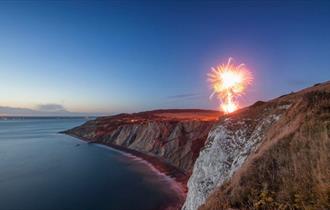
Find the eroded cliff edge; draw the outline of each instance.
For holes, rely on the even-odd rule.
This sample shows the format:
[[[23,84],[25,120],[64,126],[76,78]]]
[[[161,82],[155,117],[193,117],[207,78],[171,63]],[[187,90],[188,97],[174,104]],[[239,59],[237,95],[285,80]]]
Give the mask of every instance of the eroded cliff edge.
[[[190,174],[194,163],[207,137],[208,133],[221,114],[217,111],[190,109],[182,110],[159,110],[129,114],[123,114],[107,117],[101,117],[87,122],[81,126],[65,131],[65,133],[93,142],[105,144],[111,146],[119,146],[122,148],[127,148],[133,151],[137,151],[150,156],[156,157],[174,166],[186,174]]]
[[[258,102],[252,106],[222,117],[210,132],[204,147],[195,163],[192,174],[188,182],[188,193],[183,209],[187,210],[208,209],[216,210],[235,209],[321,209],[330,209],[330,81],[304,90],[277,98],[268,102]]]

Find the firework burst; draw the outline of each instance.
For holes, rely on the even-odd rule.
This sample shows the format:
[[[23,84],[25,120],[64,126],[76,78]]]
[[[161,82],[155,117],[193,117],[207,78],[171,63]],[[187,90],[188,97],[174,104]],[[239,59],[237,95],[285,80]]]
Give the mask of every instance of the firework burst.
[[[220,101],[220,109],[226,113],[230,113],[238,109],[239,107],[237,98],[243,94],[246,89],[252,82],[253,78],[250,72],[246,68],[244,64],[242,64],[235,66],[233,63],[233,59],[229,58],[227,63],[216,67],[211,69],[213,70],[208,74],[208,80],[210,83],[213,91],[210,97],[211,99],[215,94]]]

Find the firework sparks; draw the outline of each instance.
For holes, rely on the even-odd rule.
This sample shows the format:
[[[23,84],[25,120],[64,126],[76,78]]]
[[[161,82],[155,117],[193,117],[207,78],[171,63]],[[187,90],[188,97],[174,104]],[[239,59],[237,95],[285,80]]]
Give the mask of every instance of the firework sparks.
[[[253,78],[250,72],[246,69],[244,63],[236,66],[232,63],[233,59],[229,58],[228,62],[217,67],[212,69],[212,70],[208,75],[208,81],[211,83],[213,92],[210,97],[211,99],[215,94],[220,101],[221,104],[220,109],[226,113],[230,113],[238,109],[239,105],[237,99],[237,97],[241,96],[249,85],[251,84]]]

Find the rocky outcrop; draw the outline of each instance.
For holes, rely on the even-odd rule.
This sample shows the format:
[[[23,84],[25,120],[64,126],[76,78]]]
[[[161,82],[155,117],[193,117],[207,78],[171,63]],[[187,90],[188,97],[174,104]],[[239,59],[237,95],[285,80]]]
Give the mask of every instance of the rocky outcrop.
[[[329,209],[330,201],[330,105],[330,83],[328,82],[299,92],[286,95],[268,102],[258,102],[252,106],[222,117],[210,132],[204,147],[201,151],[193,169],[193,172],[188,182],[188,193],[183,209],[187,210],[206,209],[220,210],[225,209]]]
[[[220,113],[215,111],[199,110],[155,110],[157,111],[144,112],[132,114],[122,114],[109,117],[102,117],[95,120],[89,121],[83,125],[65,132],[72,135],[94,142],[110,145],[114,145],[119,146],[143,153],[148,155],[155,156],[180,169],[187,174],[190,174],[195,160],[199,153],[201,147],[203,146],[209,131],[220,115]]]

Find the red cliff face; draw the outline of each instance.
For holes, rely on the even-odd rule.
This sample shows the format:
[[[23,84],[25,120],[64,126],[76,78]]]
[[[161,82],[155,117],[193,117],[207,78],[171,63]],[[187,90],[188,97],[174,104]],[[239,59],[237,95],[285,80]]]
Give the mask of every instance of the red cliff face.
[[[102,117],[95,120],[89,121],[83,125],[65,132],[89,141],[111,145],[119,146],[143,153],[148,155],[155,156],[180,169],[189,174],[191,172],[194,162],[198,156],[200,150],[203,146],[208,134],[214,123],[221,114],[215,111],[197,110],[160,110],[131,114],[122,114],[109,117]]]

